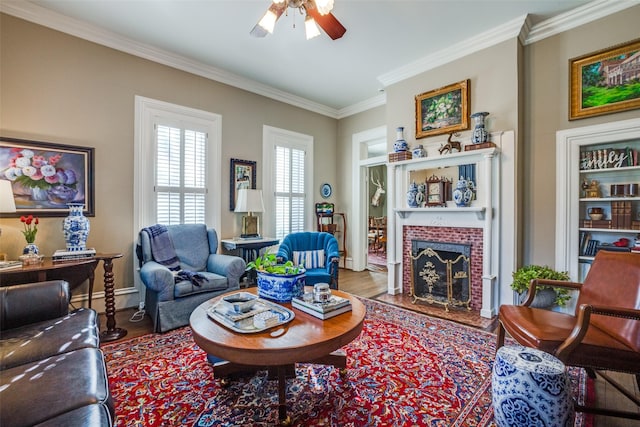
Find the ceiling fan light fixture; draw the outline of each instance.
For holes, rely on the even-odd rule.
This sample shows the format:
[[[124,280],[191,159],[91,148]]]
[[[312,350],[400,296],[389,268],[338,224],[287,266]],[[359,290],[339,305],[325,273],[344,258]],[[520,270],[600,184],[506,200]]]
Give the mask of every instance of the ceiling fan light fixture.
[[[269,33],[272,34],[274,30],[276,21],[278,17],[271,10],[267,10],[265,14],[261,19],[258,24],[261,27]]]
[[[315,21],[311,16],[307,15],[305,19],[305,28],[306,38],[307,40],[311,39],[320,35],[320,32],[318,27]]]
[[[318,11],[321,15],[325,15],[329,13],[330,13],[334,6],[334,0],[315,0],[316,7]]]

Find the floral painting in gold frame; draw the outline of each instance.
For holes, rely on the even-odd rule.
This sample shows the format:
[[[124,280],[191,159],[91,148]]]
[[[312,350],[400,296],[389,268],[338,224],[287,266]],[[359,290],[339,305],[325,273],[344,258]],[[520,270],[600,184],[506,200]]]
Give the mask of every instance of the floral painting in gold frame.
[[[640,108],[640,38],[632,41],[606,49],[571,59],[569,63],[570,86],[569,103],[569,120],[573,120],[635,109]]]
[[[448,85],[441,88],[420,94],[415,97],[416,109],[416,138],[421,138],[463,130],[469,129],[469,98],[470,80],[468,79],[463,81]]]

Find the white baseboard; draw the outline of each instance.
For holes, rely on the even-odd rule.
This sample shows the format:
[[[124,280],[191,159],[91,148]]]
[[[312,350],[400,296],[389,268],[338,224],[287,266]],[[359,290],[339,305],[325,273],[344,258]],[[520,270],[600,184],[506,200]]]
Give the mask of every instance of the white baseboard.
[[[120,310],[126,308],[137,308],[141,299],[138,290],[132,286],[132,287],[116,289],[115,292],[115,302],[116,310]],[[106,313],[104,291],[94,292],[92,298],[92,308],[99,313]],[[80,294],[72,297],[71,304],[75,307],[88,307],[88,294]]]

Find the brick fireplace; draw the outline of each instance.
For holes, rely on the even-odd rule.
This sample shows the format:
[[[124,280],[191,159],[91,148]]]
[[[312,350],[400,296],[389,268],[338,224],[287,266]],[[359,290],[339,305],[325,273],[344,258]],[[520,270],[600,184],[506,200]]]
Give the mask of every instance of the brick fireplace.
[[[482,288],[483,258],[483,232],[482,228],[449,227],[437,227],[411,225],[403,227],[403,235],[402,239],[403,245],[402,253],[403,261],[403,268],[402,293],[410,296],[412,279],[411,276],[411,261],[412,241],[419,240],[447,243],[466,244],[471,245],[470,263],[471,277],[471,298],[470,305],[473,310],[480,310],[482,306]]]
[[[389,203],[387,260],[390,294],[410,295],[412,287],[412,240],[422,240],[450,244],[471,245],[469,260],[470,290],[470,309],[479,311],[481,317],[490,318],[496,316],[499,304],[514,303],[514,294],[509,285],[519,255],[517,202],[518,198],[516,166],[517,156],[513,131],[491,133],[491,140],[496,147],[463,151],[446,155],[439,155],[437,141],[426,146],[428,157],[388,163],[388,199]],[[476,197],[469,207],[457,207],[452,200],[441,206],[409,207],[406,196],[411,179],[412,172],[419,171],[427,176],[431,174],[442,175],[441,169],[456,168],[462,165],[476,165]],[[423,281],[426,276],[431,284],[434,279],[431,267],[423,271]],[[431,294],[416,304],[428,304]],[[456,290],[461,287],[459,279],[455,284]],[[453,288],[448,288],[449,296],[454,292]],[[454,284],[447,276],[448,283]],[[439,277],[442,271],[436,271]]]

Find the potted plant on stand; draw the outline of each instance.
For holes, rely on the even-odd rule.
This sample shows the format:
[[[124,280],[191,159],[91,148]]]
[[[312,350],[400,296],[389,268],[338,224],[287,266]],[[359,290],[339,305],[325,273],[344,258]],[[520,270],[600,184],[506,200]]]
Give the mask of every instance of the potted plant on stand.
[[[304,292],[306,270],[300,266],[295,266],[290,260],[280,265],[275,253],[266,253],[247,264],[247,269],[255,269],[257,276],[258,296],[264,298],[278,302],[290,302],[292,298],[301,296]]]
[[[569,281],[570,278],[567,272],[559,272],[547,266],[529,265],[517,269],[512,275],[513,281],[510,287],[520,295],[520,303],[525,302],[531,282],[533,279],[543,279]],[[533,303],[529,306],[539,308],[549,308],[555,305],[564,307],[571,296],[566,288],[555,287],[546,285],[541,285],[536,287],[536,296]]]

